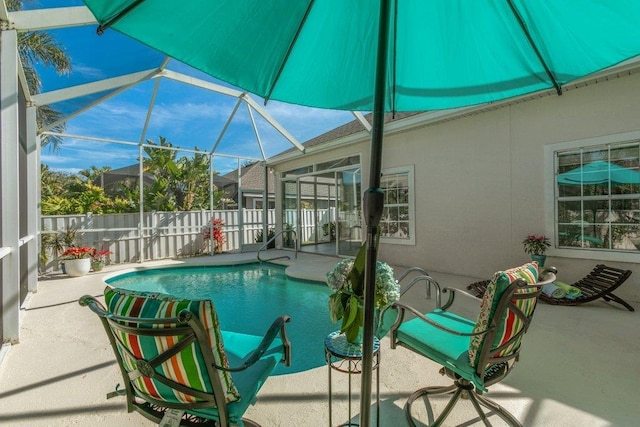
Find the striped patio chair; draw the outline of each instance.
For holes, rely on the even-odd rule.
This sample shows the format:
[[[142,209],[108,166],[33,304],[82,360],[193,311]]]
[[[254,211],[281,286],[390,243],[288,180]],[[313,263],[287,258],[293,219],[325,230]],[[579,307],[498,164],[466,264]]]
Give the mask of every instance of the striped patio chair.
[[[423,396],[447,393],[453,393],[453,397],[435,420],[429,419],[430,425],[437,426],[442,424],[462,396],[468,397],[485,425],[490,425],[486,415],[480,405],[495,413],[510,425],[521,426],[516,418],[507,411],[482,395],[491,385],[503,380],[511,371],[518,359],[522,340],[530,324],[542,286],[555,280],[555,269],[547,269],[539,276],[537,263],[529,263],[520,267],[496,273],[488,286],[481,303],[478,319],[474,321],[454,313],[453,306],[456,295],[478,298],[458,289],[435,287],[436,291],[450,294],[447,303],[425,314],[409,306],[399,303],[392,304],[398,312],[397,320],[391,329],[391,347],[402,346],[438,363],[442,366],[440,373],[454,380],[453,385],[420,388],[410,396],[405,406],[405,412],[409,425],[416,425],[411,410],[412,403]]]
[[[162,294],[127,291],[108,287],[105,291],[105,306],[91,296],[84,296],[79,301],[82,306],[88,306],[101,320],[113,349],[123,377],[124,388],[108,394],[107,398],[122,395],[126,396],[128,412],[136,411],[156,422],[178,420],[175,425],[239,425],[258,425],[242,417],[249,405],[255,402],[256,394],[279,362],[290,366],[290,345],[286,337],[285,324],[290,320],[288,316],[281,316],[274,321],[264,337],[224,331],[220,330],[216,313],[210,300],[185,300]]]

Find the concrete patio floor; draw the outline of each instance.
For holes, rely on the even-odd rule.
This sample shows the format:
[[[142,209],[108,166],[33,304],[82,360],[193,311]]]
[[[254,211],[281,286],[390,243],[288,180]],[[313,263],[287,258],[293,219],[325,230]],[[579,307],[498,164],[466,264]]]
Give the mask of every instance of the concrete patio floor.
[[[105,399],[121,379],[105,334],[99,321],[89,310],[78,305],[76,300],[84,294],[101,295],[104,288],[103,278],[113,272],[139,266],[129,264],[109,267],[81,278],[52,275],[40,281],[38,291],[27,298],[22,311],[20,344],[4,347],[0,363],[0,426],[144,426],[153,424],[137,413],[127,414],[123,398]],[[530,330],[525,339],[519,364],[505,382],[492,386],[487,396],[511,412],[526,426],[636,426],[640,415],[637,392],[640,375],[640,317],[637,313],[600,301],[577,307],[562,307],[540,304]],[[300,373],[270,377],[259,394],[257,403],[248,410],[246,416],[264,426],[328,426],[328,390],[327,367],[323,366]],[[405,426],[403,406],[409,394],[425,385],[447,385],[450,381],[438,374],[439,366],[404,349],[390,350],[388,338],[383,338],[381,347],[380,426]],[[291,275],[322,280],[326,271],[336,262],[335,258],[300,254],[287,270]],[[347,421],[347,375],[333,372],[334,426]],[[255,258],[255,254],[224,255],[145,263],[144,267],[189,263],[233,262]],[[469,402],[465,400],[455,408],[446,425],[481,425]],[[432,275],[443,286],[462,288],[479,278],[456,276],[432,271]],[[434,306],[433,301],[425,299],[424,290],[416,287],[403,297],[403,301],[424,309]],[[360,377],[354,376],[354,421],[358,422]],[[417,402],[415,414],[424,424],[428,419],[426,404]],[[431,398],[430,402],[436,413],[447,403],[444,398]],[[471,316],[476,305],[466,305],[462,311]],[[635,286],[638,282],[632,277],[625,286]],[[490,422],[501,425],[501,420],[493,415]],[[631,302],[638,309],[640,304]]]

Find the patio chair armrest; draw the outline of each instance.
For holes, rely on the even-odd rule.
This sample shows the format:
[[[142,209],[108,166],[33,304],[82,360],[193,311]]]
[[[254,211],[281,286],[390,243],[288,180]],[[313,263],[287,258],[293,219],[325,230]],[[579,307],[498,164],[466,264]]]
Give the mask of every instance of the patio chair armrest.
[[[409,312],[419,319],[434,327],[451,334],[461,336],[468,336],[470,337],[479,335],[483,335],[490,331],[492,328],[480,331],[470,333],[466,333],[454,330],[443,325],[428,318],[418,310],[405,304],[399,303],[393,303],[390,307],[399,310],[399,314],[395,324],[391,327],[391,333],[392,337],[395,337],[395,333],[397,329],[404,321],[405,312]],[[392,347],[395,340],[396,339],[392,339]]]
[[[439,307],[441,299],[441,288],[438,282],[431,276],[427,274],[422,274],[417,276],[413,277],[406,287],[399,292],[401,297],[407,293],[416,283],[421,282],[425,282],[426,288],[426,298],[429,299],[431,298],[431,286],[432,284],[436,291],[436,302]],[[425,271],[420,268],[415,267],[410,271]],[[405,277],[400,277],[402,278],[397,281],[399,282]],[[405,274],[406,277],[406,271]]]
[[[453,304],[455,300],[456,295],[461,295],[469,298],[480,303],[481,299],[474,295],[466,291],[456,288],[446,287],[441,290],[442,294],[449,293],[447,301],[444,305],[438,304],[437,307],[445,311],[449,309]]]
[[[291,362],[291,346],[286,334],[286,324],[292,319],[288,316],[284,315],[275,319],[260,343],[257,348],[250,353],[240,366],[234,367],[225,367],[214,365],[216,369],[232,372],[238,372],[246,369],[254,364],[261,359],[261,358],[269,348],[275,339],[279,334],[282,341],[284,354],[282,362],[285,366],[290,366]]]
[[[88,307],[95,313],[104,317],[108,316],[110,314],[106,310],[104,306],[93,296],[89,295],[85,295],[80,297],[78,301],[79,305],[84,307]]]
[[[420,267],[411,267],[404,271],[396,281],[402,288],[402,282],[407,278],[413,273],[415,273],[419,276],[429,276],[428,272]],[[412,286],[413,282],[410,282],[412,283],[405,288],[407,289],[401,290],[401,294],[403,294]]]

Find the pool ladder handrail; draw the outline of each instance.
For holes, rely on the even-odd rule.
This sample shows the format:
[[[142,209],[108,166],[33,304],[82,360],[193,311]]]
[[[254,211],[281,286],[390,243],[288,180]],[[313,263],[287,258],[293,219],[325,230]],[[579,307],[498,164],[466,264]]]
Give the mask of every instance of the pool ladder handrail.
[[[260,252],[266,248],[272,242],[279,236],[283,235],[285,233],[293,233],[294,237],[294,257],[297,259],[298,250],[297,235],[296,231],[292,229],[288,230],[283,230],[277,233],[258,249],[257,253],[257,257],[258,261],[262,262],[271,261],[278,259],[292,259],[288,255],[284,255],[264,260],[260,257]]]

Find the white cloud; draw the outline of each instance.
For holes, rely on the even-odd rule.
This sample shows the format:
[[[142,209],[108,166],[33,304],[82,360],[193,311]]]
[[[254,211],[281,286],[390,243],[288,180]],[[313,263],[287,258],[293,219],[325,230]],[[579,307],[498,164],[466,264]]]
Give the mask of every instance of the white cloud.
[[[102,70],[98,68],[92,67],[83,63],[73,63],[72,66],[74,74],[76,73],[83,76],[90,78],[92,80],[99,80],[104,79],[108,77]]]
[[[41,162],[50,165],[61,164],[65,164],[69,162],[69,161],[73,161],[73,158],[67,157],[69,156],[65,156],[54,154],[42,154],[41,157]]]

